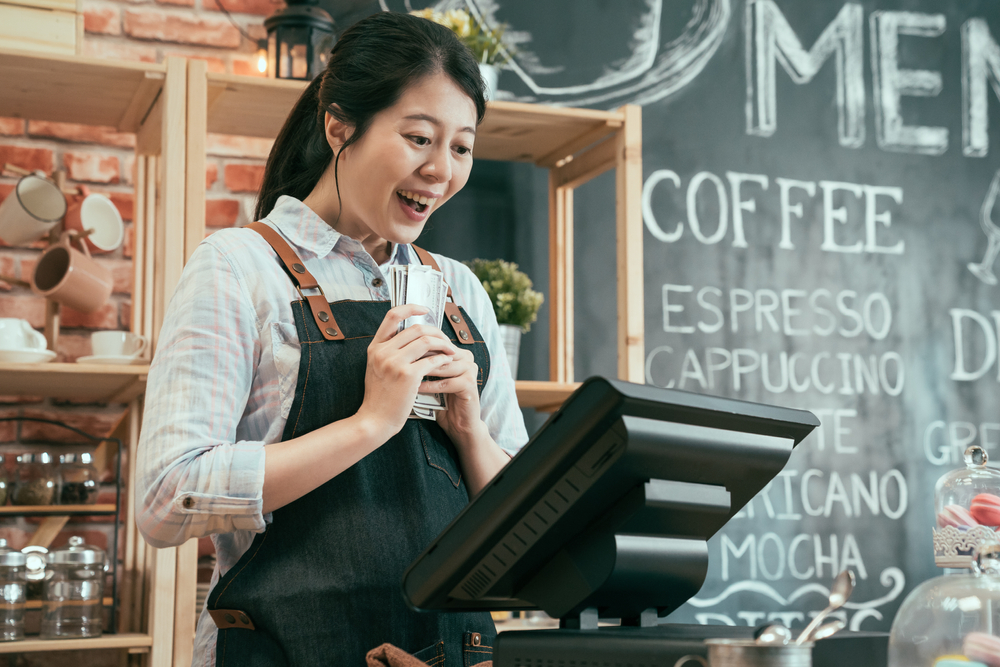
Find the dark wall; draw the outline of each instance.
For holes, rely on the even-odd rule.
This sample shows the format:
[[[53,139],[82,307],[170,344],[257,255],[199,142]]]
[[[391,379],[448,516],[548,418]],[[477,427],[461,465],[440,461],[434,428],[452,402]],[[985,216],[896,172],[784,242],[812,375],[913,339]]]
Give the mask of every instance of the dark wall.
[[[599,108],[643,104],[644,235],[647,383],[816,411],[824,425],[798,447],[785,471],[710,543],[711,571],[702,592],[670,620],[754,624],[777,619],[798,627],[823,606],[832,577],[845,566],[856,570],[860,583],[844,614],[853,629],[887,630],[906,593],[937,573],[931,547],[934,483],[940,475],[959,466],[965,445],[979,444],[1000,458],[999,287],[993,279],[1000,205],[991,206],[991,183],[1000,192],[1000,10],[994,0],[643,0],[612,2],[605,0],[468,0],[490,20],[508,22],[519,51],[500,79],[501,98]],[[456,256],[504,256],[521,264],[544,293],[547,289],[545,172],[525,165],[481,165],[466,194],[435,215],[435,242]],[[608,174],[579,189],[576,201],[576,376],[615,375],[614,181]],[[547,307],[525,342],[520,377],[547,378]],[[779,55],[765,57],[771,42]]]

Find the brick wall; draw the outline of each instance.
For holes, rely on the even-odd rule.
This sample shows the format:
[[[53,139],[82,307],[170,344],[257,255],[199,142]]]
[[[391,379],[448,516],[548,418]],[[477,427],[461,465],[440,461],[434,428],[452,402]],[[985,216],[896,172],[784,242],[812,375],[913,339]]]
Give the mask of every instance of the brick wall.
[[[126,224],[126,239],[121,249],[96,257],[114,273],[114,291],[108,303],[95,313],[80,313],[64,307],[57,360],[69,362],[91,353],[89,336],[94,330],[129,329],[131,318],[132,256],[134,204],[134,135],[119,133],[113,128],[46,122],[30,119],[0,118],[0,166],[8,162],[31,170],[66,171],[68,187],[84,185],[113,199]],[[168,55],[206,60],[209,71],[258,76],[255,64],[256,42],[244,38],[220,10],[218,0],[145,0],[118,2],[111,0],[83,0],[85,32],[81,55],[94,58],[161,63]],[[207,232],[249,222],[270,141],[251,138],[213,135],[209,137],[206,176],[207,193],[206,212]],[[126,409],[120,405],[86,405],[19,395],[16,387],[0,387],[0,416],[34,416],[60,420],[94,434],[108,434]],[[44,326],[45,302],[23,286],[0,281],[0,317],[25,318],[40,331]],[[33,432],[29,426],[0,422],[0,454],[5,454],[8,472],[17,453],[42,447],[57,452],[59,448],[34,442],[63,439],[62,434]],[[234,19],[254,40],[265,37],[262,20],[280,6],[269,0],[221,0]],[[44,245],[41,241],[29,247],[11,247],[0,242],[0,274],[27,282]],[[79,667],[117,663],[117,653],[85,651],[79,652],[23,655],[18,665],[72,664]],[[63,545],[71,534],[80,534],[97,546],[111,547],[114,528],[111,523],[83,519],[71,521],[52,544]],[[27,544],[37,520],[5,519],[0,522],[0,535],[17,549]],[[0,201],[10,193],[18,178],[0,174]],[[111,476],[105,478],[101,503],[113,497],[115,487]]]

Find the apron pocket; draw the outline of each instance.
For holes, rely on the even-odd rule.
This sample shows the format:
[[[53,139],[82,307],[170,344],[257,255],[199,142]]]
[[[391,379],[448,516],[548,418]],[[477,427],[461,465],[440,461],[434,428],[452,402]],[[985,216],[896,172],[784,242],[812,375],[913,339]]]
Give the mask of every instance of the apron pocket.
[[[480,663],[492,660],[492,646],[486,645],[482,643],[484,639],[488,639],[479,633],[471,632],[465,632],[463,638],[463,659],[464,667],[472,667]]]
[[[411,654],[416,658],[426,663],[431,667],[439,667],[444,664],[444,642],[441,640],[434,644]]]
[[[433,437],[426,426],[420,422],[424,420],[412,420],[416,422],[416,426],[428,465],[437,470],[448,477],[452,485],[457,489],[461,483],[461,473],[457,463],[444,445]],[[441,438],[447,437],[438,425],[434,424],[435,430],[441,434]]]

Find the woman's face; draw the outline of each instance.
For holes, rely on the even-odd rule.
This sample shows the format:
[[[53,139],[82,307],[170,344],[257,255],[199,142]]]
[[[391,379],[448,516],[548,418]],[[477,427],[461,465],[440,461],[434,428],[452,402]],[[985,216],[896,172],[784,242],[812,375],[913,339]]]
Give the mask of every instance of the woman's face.
[[[476,122],[476,108],[471,98],[444,73],[437,73],[423,78],[410,85],[394,105],[378,113],[364,136],[344,151],[340,158],[339,175],[342,208],[336,228],[340,232],[361,240],[375,238],[398,243],[411,243],[418,237],[431,213],[461,189],[467,182],[471,168]]]

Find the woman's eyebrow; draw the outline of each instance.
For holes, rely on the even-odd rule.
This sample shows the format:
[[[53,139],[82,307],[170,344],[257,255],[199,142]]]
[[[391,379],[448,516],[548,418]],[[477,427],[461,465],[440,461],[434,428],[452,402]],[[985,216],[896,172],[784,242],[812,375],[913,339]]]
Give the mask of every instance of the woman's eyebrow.
[[[444,124],[438,119],[428,114],[420,113],[412,114],[403,118],[406,120],[420,120],[429,122],[439,127]],[[474,128],[469,126],[465,126],[458,131],[463,132],[468,132],[475,136],[476,132]]]

